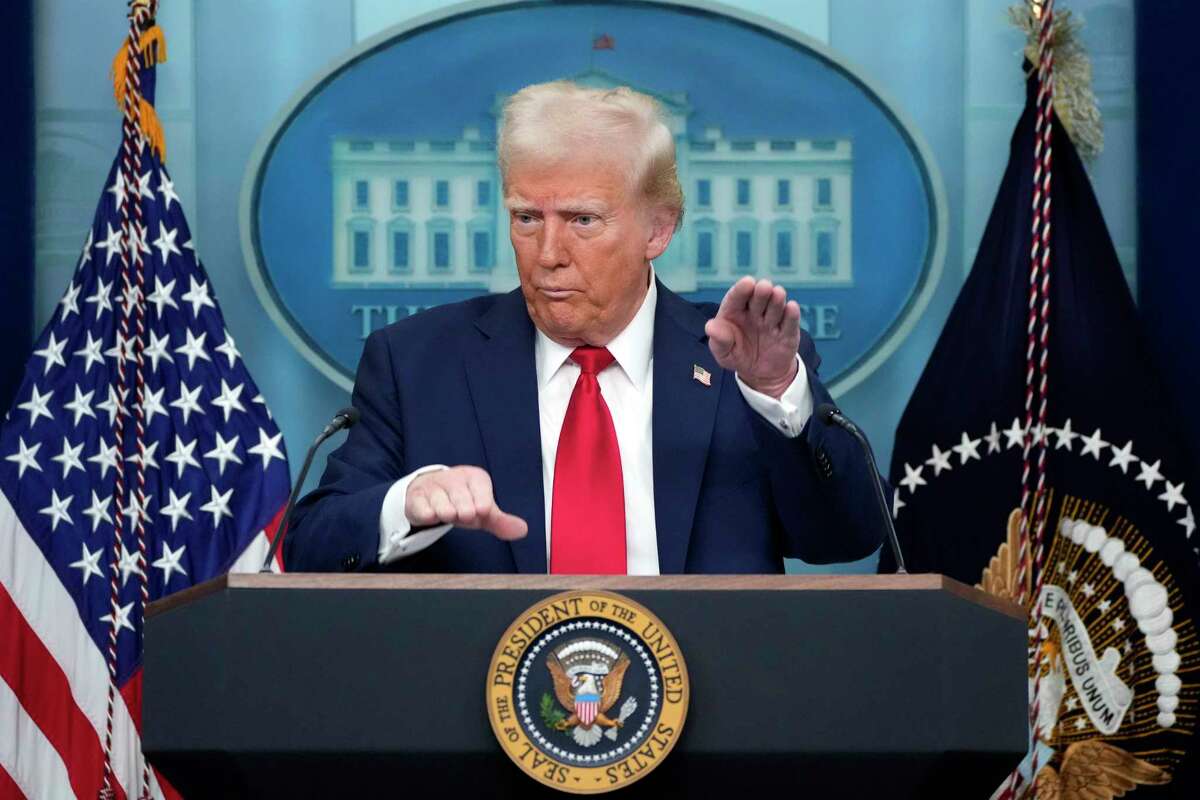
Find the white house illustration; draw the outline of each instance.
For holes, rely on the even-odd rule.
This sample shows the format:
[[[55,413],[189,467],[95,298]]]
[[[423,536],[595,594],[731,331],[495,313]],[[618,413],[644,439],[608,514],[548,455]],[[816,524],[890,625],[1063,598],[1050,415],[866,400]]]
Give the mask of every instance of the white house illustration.
[[[676,142],[678,171],[686,200],[685,224],[654,268],[673,290],[723,289],[742,275],[765,277],[789,287],[852,286],[852,145],[848,139],[728,137],[719,127],[706,128],[698,138],[688,136],[687,119],[693,113],[685,94],[647,92],[664,104]],[[333,235],[333,287],[349,288],[509,290],[517,286],[517,277],[492,141],[483,138],[479,127],[467,126],[457,138],[406,140],[385,137],[339,136],[332,141]],[[623,83],[595,69],[574,78],[583,85],[609,88]],[[496,117],[506,96],[498,96],[491,112]]]

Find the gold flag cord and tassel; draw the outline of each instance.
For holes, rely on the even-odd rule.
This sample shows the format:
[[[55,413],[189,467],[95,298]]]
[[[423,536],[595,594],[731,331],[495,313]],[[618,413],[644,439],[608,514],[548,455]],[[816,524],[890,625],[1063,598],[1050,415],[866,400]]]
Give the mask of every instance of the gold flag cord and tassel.
[[[165,135],[161,124],[153,105],[142,96],[139,101],[140,130],[161,161],[165,162]],[[156,24],[142,32],[139,39],[138,48],[144,67],[152,67],[167,60],[167,50],[165,38],[161,28]],[[118,108],[124,109],[126,89],[126,73],[129,68],[128,57],[128,48],[122,46],[117,52],[113,61],[111,74],[113,83],[114,98]]]

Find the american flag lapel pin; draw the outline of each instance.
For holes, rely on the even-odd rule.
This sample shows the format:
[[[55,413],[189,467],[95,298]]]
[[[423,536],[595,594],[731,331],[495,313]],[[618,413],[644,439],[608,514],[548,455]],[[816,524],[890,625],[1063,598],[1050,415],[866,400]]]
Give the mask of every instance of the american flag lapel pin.
[[[707,387],[711,386],[712,377],[710,372],[698,364],[694,364],[692,376],[694,380]]]

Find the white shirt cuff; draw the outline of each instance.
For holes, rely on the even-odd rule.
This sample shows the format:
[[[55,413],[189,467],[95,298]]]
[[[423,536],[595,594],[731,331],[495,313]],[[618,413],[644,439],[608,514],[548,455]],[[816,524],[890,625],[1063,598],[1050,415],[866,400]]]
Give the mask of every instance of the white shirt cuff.
[[[781,433],[789,438],[798,437],[813,412],[814,404],[805,366],[797,354],[798,369],[796,377],[778,400],[751,388],[735,374],[738,386],[750,407]]]
[[[432,527],[410,535],[411,525],[405,513],[407,490],[412,481],[420,475],[448,468],[443,465],[430,465],[421,468],[396,481],[389,489],[384,498],[380,515],[380,541],[378,557],[380,563],[385,564],[419,552],[434,543],[454,526],[447,524]]]

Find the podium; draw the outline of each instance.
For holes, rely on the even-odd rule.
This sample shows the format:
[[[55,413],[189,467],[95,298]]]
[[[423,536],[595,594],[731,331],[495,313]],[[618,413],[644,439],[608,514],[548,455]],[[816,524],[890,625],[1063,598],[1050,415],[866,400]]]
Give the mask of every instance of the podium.
[[[708,797],[732,791],[787,791],[798,797],[988,797],[1023,756],[1027,746],[1026,618],[1021,609],[942,576],[624,576],[248,574],[224,576],[150,604],[145,625],[143,745],[153,764],[187,797],[422,797],[437,792],[462,792],[472,797],[563,797],[522,773],[501,750],[489,725],[484,699],[488,663],[504,630],[528,606],[562,590],[591,589],[619,592],[646,606],[671,630],[681,647],[691,679],[691,704],[679,744],[649,776],[618,793],[622,797]]]

